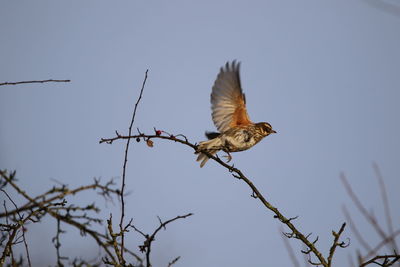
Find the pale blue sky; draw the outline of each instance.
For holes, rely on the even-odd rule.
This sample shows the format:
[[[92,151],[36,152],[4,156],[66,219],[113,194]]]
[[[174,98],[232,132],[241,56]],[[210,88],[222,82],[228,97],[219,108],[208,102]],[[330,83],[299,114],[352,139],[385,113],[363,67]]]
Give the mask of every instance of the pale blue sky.
[[[242,62],[242,85],[247,97],[249,116],[255,121],[268,121],[279,133],[267,138],[249,151],[233,154],[233,161],[287,217],[300,216],[296,223],[301,230],[319,235],[319,247],[326,254],[332,241],[331,230],[338,229],[344,220],[340,207],[346,203],[370,243],[377,243],[377,237],[352,206],[339,179],[339,173],[343,170],[366,206],[378,216],[383,216],[379,191],[371,164],[377,161],[385,178],[392,207],[395,226],[399,227],[399,174],[400,26],[399,5],[390,0],[281,1],[148,1],[0,1],[0,82],[48,79],[72,79],[71,83],[36,84],[0,87],[0,168],[17,169],[20,184],[30,193],[37,194],[52,186],[51,177],[73,186],[89,183],[93,177],[111,178],[121,176],[124,144],[98,145],[99,138],[113,136],[115,130],[125,134],[145,71],[149,67],[149,76],[134,128],[151,134],[153,127],[177,134],[182,132],[193,142],[204,140],[204,130],[215,130],[211,120],[209,97],[212,85],[220,68],[226,61],[236,59]],[[200,170],[191,149],[157,139],[153,149],[136,142],[131,146],[127,177],[127,218],[133,217],[138,227],[150,232],[158,225],[157,215],[164,219],[193,211],[193,217],[177,222],[159,235],[153,249],[154,266],[166,266],[171,259],[181,256],[178,266],[292,266],[272,214],[252,198],[248,187],[212,161]],[[55,221],[49,220],[42,226],[36,225],[28,234],[34,266],[55,264],[52,241],[55,231]],[[98,251],[94,242],[83,242],[78,247],[79,233],[64,238],[63,254],[93,257]],[[336,253],[337,266],[347,266],[349,254],[354,254],[359,245],[348,228],[343,236],[352,238],[351,247]],[[142,239],[132,234],[126,238],[130,247],[136,249]],[[118,216],[119,205],[104,207],[105,216],[111,212]],[[301,261],[298,242],[290,240]],[[89,203],[94,197],[89,194],[78,199]]]

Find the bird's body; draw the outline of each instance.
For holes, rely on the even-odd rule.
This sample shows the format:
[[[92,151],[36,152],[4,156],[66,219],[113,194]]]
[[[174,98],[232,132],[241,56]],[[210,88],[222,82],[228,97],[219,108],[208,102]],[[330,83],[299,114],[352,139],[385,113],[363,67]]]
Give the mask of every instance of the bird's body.
[[[197,161],[202,161],[200,165],[202,168],[209,158],[203,151],[213,155],[221,150],[225,151],[230,158],[230,152],[236,152],[249,149],[271,133],[275,133],[270,124],[265,122],[255,123],[251,122],[247,113],[245,99],[240,82],[239,70],[240,64],[233,61],[232,64],[226,63],[225,68],[221,68],[220,72],[214,84],[211,95],[212,113],[213,121],[220,133],[206,133],[206,136],[211,140],[200,142],[196,153],[199,154]]]

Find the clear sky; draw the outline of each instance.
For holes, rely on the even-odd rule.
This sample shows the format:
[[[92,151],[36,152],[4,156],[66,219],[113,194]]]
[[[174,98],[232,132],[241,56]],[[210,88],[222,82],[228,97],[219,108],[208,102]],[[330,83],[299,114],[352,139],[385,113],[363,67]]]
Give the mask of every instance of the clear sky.
[[[266,197],[288,217],[300,216],[295,222],[303,232],[319,235],[319,247],[326,254],[332,241],[331,231],[339,228],[344,219],[341,209],[344,204],[353,212],[353,217],[366,239],[375,244],[379,239],[354,208],[339,179],[342,170],[366,206],[383,219],[382,203],[372,165],[375,161],[382,169],[392,206],[394,225],[398,227],[400,222],[399,201],[400,143],[399,139],[400,89],[400,6],[391,0],[277,1],[0,1],[0,82],[48,79],[72,79],[71,83],[32,84],[0,87],[0,168],[16,169],[20,185],[32,195],[42,192],[54,185],[53,178],[72,186],[90,183],[93,177],[121,177],[124,143],[119,141],[112,145],[98,144],[100,137],[112,137],[115,130],[126,133],[145,70],[149,68],[149,76],[134,128],[150,134],[154,127],[177,134],[183,133],[193,142],[204,140],[204,130],[213,130],[209,99],[212,85],[221,66],[234,58],[241,61],[242,86],[247,98],[248,112],[253,121],[268,121],[278,132],[247,151],[233,154],[233,163],[251,179]],[[251,197],[248,187],[211,161],[201,170],[190,148],[156,139],[153,149],[135,141],[130,151],[127,178],[127,218],[134,218],[135,225],[150,233],[158,224],[157,216],[167,219],[193,211],[194,217],[176,222],[159,235],[153,249],[154,266],[164,266],[176,256],[181,256],[178,266],[292,266],[279,231],[279,225],[272,213]],[[55,264],[55,254],[51,239],[55,233],[55,222],[47,219],[41,227],[37,225],[27,232],[34,266]],[[94,257],[98,251],[95,242],[80,242],[79,233],[69,230],[72,236],[63,236],[62,254]],[[348,259],[360,246],[347,228],[343,236],[352,238],[351,247],[336,253],[337,266],[347,266]],[[136,249],[142,239],[132,233],[127,238],[130,247]],[[111,212],[118,216],[119,205],[108,204],[104,209],[104,218]],[[297,241],[289,240],[302,263],[301,247]],[[84,203],[93,201],[93,194],[78,198]]]

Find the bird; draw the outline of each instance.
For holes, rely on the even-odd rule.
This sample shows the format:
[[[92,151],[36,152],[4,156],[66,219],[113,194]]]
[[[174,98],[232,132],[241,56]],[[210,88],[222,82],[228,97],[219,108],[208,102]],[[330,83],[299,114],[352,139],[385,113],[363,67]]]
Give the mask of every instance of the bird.
[[[195,154],[198,154],[197,161],[200,161],[200,167],[203,167],[209,159],[208,154],[213,156],[219,151],[225,151],[228,163],[232,159],[231,152],[237,152],[246,150],[254,146],[265,137],[276,132],[268,122],[253,123],[248,116],[246,105],[246,99],[241,86],[240,75],[240,63],[235,60],[230,63],[229,61],[221,68],[212,88],[211,97],[212,120],[218,131],[218,132],[206,132],[205,134],[209,141],[203,141],[198,144]]]

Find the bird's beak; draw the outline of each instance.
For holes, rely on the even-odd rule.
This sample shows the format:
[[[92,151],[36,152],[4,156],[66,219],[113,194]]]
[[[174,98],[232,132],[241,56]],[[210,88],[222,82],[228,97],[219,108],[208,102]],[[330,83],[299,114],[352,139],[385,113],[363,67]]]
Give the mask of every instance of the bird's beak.
[[[278,133],[274,130],[273,129],[271,133]]]

